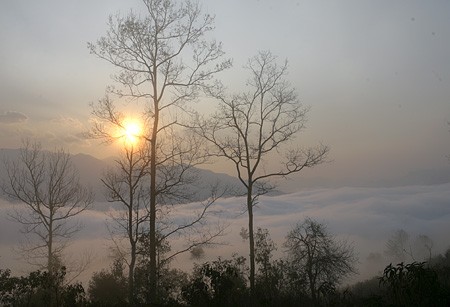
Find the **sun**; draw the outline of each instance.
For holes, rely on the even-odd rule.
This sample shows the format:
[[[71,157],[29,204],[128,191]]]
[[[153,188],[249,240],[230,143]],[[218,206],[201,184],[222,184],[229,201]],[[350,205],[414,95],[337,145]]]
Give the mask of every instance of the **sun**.
[[[123,122],[123,126],[122,128],[123,130],[121,134],[126,144],[136,145],[135,144],[139,142],[139,137],[141,134],[141,126],[139,122],[139,121],[132,119],[127,119]]]

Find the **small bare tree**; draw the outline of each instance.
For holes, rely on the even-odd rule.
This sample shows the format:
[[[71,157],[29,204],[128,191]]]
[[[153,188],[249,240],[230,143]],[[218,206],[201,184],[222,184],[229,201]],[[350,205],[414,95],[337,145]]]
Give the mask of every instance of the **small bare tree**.
[[[107,200],[111,202],[117,202],[124,206],[124,210],[119,210],[110,216],[115,223],[109,228],[114,242],[116,243],[117,250],[120,254],[121,261],[126,261],[128,266],[128,298],[131,305],[133,303],[134,295],[134,275],[138,253],[138,243],[144,233],[146,232],[148,220],[148,186],[146,181],[148,173],[148,166],[149,162],[147,148],[142,146],[137,148],[132,146],[124,148],[124,152],[121,158],[116,160],[116,168],[108,170],[101,180],[107,189]],[[122,249],[119,242],[114,238],[117,236],[121,237],[125,236],[130,248]]]
[[[308,218],[296,225],[288,234],[286,239],[285,246],[288,250],[289,260],[292,265],[294,270],[301,273],[302,278],[306,279],[313,302],[317,304],[319,297],[319,289],[330,286],[333,287],[338,284],[341,278],[356,272],[355,267],[356,259],[352,245],[345,241],[338,241],[329,233],[325,225]]]
[[[209,82],[215,74],[229,67],[230,61],[221,61],[223,52],[220,44],[206,39],[206,35],[213,29],[213,16],[203,15],[198,4],[187,1],[180,4],[170,0],[142,0],[147,10],[138,14],[131,12],[124,17],[118,15],[109,19],[109,28],[105,36],[93,44],[89,44],[89,48],[92,53],[115,66],[119,71],[113,78],[122,88],[118,89],[110,88],[108,92],[120,98],[140,99],[145,100],[148,124],[146,127],[150,151],[149,178],[149,197],[150,283],[149,288],[153,291],[156,287],[157,261],[156,257],[157,235],[156,229],[158,194],[158,166],[163,164],[167,157],[159,155],[163,152],[172,157],[173,153],[170,149],[163,151],[160,143],[162,139],[167,137],[166,133],[178,123],[178,118],[163,115],[174,115],[179,111],[184,111],[186,102],[196,99],[200,89],[211,86]]]
[[[391,236],[386,243],[386,248],[385,253],[391,260],[395,261],[402,262],[406,261],[408,256],[414,259],[412,252],[411,246],[409,240],[410,242],[410,235],[406,231],[402,229],[397,229],[399,230],[394,231]]]
[[[25,205],[25,208],[18,208],[11,215],[12,219],[21,224],[23,233],[27,236],[27,243],[22,246],[25,258],[32,264],[47,269],[51,274],[60,265],[62,258],[62,253],[68,241],[80,228],[80,224],[71,221],[93,203],[93,194],[91,190],[82,186],[79,181],[78,175],[70,160],[70,155],[63,150],[59,150],[52,152],[44,151],[39,144],[25,141],[18,160],[5,162],[8,180],[2,187],[3,193],[11,199]]]
[[[432,257],[433,241],[430,237],[424,234],[417,235],[413,242],[410,238],[410,234],[403,229],[398,229],[393,231],[390,237],[386,243],[386,248],[384,252],[389,258],[392,261],[398,262],[415,261],[430,261],[431,257]]]
[[[249,90],[243,93],[230,96],[226,95],[223,90],[209,92],[219,101],[219,111],[197,129],[200,134],[213,144],[213,154],[231,161],[238,177],[246,191],[246,208],[248,212],[248,227],[250,258],[250,289],[254,290],[255,274],[255,249],[253,215],[253,209],[257,203],[259,196],[266,194],[275,187],[269,180],[276,177],[284,177],[324,162],[329,150],[327,146],[303,149],[297,148],[293,149],[287,147],[296,136],[299,131],[303,130],[308,109],[300,103],[294,88],[285,79],[287,71],[287,61],[279,67],[276,57],[269,52],[262,52],[250,59],[246,67],[250,73],[250,77],[247,83]],[[272,165],[265,165],[268,161]]]

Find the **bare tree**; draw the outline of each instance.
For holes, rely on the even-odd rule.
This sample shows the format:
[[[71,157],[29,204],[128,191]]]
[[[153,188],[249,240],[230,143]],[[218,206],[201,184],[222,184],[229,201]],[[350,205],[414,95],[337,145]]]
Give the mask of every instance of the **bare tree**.
[[[185,241],[185,245],[167,254],[164,259],[161,260],[162,264],[171,260],[179,254],[191,251],[194,249],[218,244],[216,241],[217,238],[223,235],[226,228],[226,225],[219,221],[212,227],[207,223],[214,214],[209,210],[213,204],[225,194],[227,189],[220,191],[218,185],[211,186],[211,195],[205,200],[199,203],[197,208],[188,218],[184,218],[183,221],[175,223],[169,219],[161,217],[159,220],[158,230],[161,234],[158,243],[168,241],[172,238],[182,236]],[[164,216],[168,216],[167,212]]]
[[[167,274],[170,272],[170,262],[177,256],[186,252],[190,252],[200,255],[204,253],[202,247],[219,244],[216,239],[221,236],[226,228],[218,219],[218,224],[214,226],[210,225],[212,214],[210,208],[221,195],[216,194],[213,188],[213,192],[209,198],[202,202],[189,205],[189,213],[180,206],[173,207],[177,212],[180,208],[182,212],[176,222],[172,218],[172,206],[158,206],[157,233],[157,281],[156,298],[151,301],[157,304],[163,304],[166,293]],[[137,296],[149,298],[151,291],[146,284],[142,284],[142,278],[147,279],[149,274],[149,254],[150,245],[148,232],[141,234],[138,244],[138,256],[137,277],[138,281],[136,285]],[[182,239],[184,243],[180,244],[172,245],[173,239]]]
[[[10,216],[23,226],[22,230],[27,238],[27,243],[22,247],[26,258],[30,263],[46,269],[51,273],[61,264],[63,251],[68,241],[81,227],[77,222],[72,222],[74,218],[91,205],[93,201],[93,194],[91,190],[84,187],[80,184],[78,175],[70,160],[70,155],[61,149],[53,152],[44,151],[39,144],[25,141],[18,160],[6,162],[6,169],[8,177],[7,183],[2,186],[3,193],[11,199],[24,204],[26,208],[19,208]]]
[[[402,229],[397,229],[399,230],[394,231],[391,236],[386,243],[386,247],[385,254],[390,258],[395,261],[404,262],[409,255],[413,260],[414,258],[412,252],[411,245],[409,241],[410,237],[406,231]]]
[[[386,243],[386,247],[385,254],[393,261],[400,262],[404,262],[408,260],[413,261],[430,261],[431,257],[432,257],[433,241],[430,237],[424,234],[417,235],[413,242],[408,232],[403,229],[398,229],[393,232],[390,237]]]
[[[130,304],[133,303],[134,293],[134,274],[138,252],[137,245],[143,234],[146,232],[148,220],[148,186],[146,180],[148,173],[148,167],[149,161],[146,147],[139,147],[136,149],[133,146],[124,148],[124,153],[121,159],[116,160],[116,168],[108,171],[101,180],[107,189],[107,199],[111,202],[118,202],[123,205],[125,210],[119,210],[110,216],[115,223],[110,229],[114,243],[116,243],[117,251],[120,252],[122,261],[127,261],[128,269],[128,297]],[[130,246],[124,251],[116,240],[114,236],[122,236],[123,234]]]
[[[348,242],[336,240],[328,231],[325,225],[308,218],[298,224],[288,233],[285,244],[288,250],[289,259],[295,270],[305,277],[307,282],[312,300],[317,304],[319,297],[319,289],[328,285],[333,287],[344,277],[355,272],[355,267],[356,259],[353,248]]]
[[[156,261],[157,277],[159,269],[176,256],[197,247],[215,244],[215,239],[222,235],[225,228],[224,224],[220,223],[213,225],[208,224],[207,220],[210,216],[209,209],[227,190],[214,185],[210,186],[211,196],[204,201],[199,203],[196,209],[190,212],[190,217],[174,222],[171,217],[178,211],[173,205],[194,201],[196,197],[193,187],[197,182],[198,178],[196,166],[204,163],[207,157],[204,151],[203,139],[194,134],[177,132],[168,129],[161,140],[157,151],[156,204]],[[129,268],[129,300],[133,299],[133,276],[137,257],[146,258],[150,255],[151,247],[148,223],[151,211],[149,186],[151,169],[148,137],[142,134],[136,144],[124,144],[123,158],[116,161],[116,168],[108,172],[102,180],[108,191],[108,201],[121,203],[124,207],[124,211],[115,211],[111,217],[115,224],[109,228],[117,251],[127,261]],[[123,115],[112,107],[110,100],[102,100],[95,107],[93,112],[101,121],[91,130],[91,135],[95,137],[101,137],[108,142],[116,139],[115,134],[122,137],[125,133],[110,133],[123,128]],[[163,260],[159,257],[162,244],[172,238],[182,236],[185,240],[185,245],[173,251],[165,251]],[[129,248],[123,248],[122,243],[124,237],[129,244]],[[146,249],[139,249],[137,245],[144,240]],[[157,297],[157,293],[149,293],[148,299]],[[145,259],[145,263],[149,264],[150,260]]]
[[[91,52],[115,66],[119,71],[113,78],[122,88],[118,89],[110,88],[108,93],[122,98],[145,99],[148,124],[148,141],[150,145],[150,163],[149,167],[150,187],[150,272],[150,288],[155,290],[156,280],[156,222],[158,195],[158,165],[163,164],[167,157],[161,157],[160,142],[165,133],[178,122],[178,117],[171,118],[163,114],[172,115],[185,109],[185,103],[196,99],[200,89],[208,86],[214,75],[230,66],[230,61],[220,61],[223,52],[220,44],[205,39],[207,34],[213,29],[213,17],[202,14],[199,5],[187,1],[180,4],[170,0],[142,0],[147,10],[138,15],[132,12],[124,17],[119,15],[109,17],[109,28],[105,36],[93,44],[88,45]]]
[[[424,234],[421,234],[416,237],[414,244],[417,253],[421,260],[424,260],[430,263],[432,256],[432,251],[434,246],[434,242],[433,241],[429,236]]]
[[[269,180],[276,177],[284,177],[324,162],[328,152],[328,147],[320,145],[315,148],[302,149],[298,148],[288,148],[299,131],[303,130],[308,109],[300,104],[295,90],[285,79],[287,71],[287,61],[279,67],[276,57],[269,52],[261,52],[249,60],[246,67],[251,74],[247,84],[249,91],[231,96],[225,95],[224,90],[210,91],[211,95],[219,100],[219,111],[197,129],[200,134],[213,144],[215,156],[225,158],[232,162],[235,171],[246,191],[246,208],[248,212],[248,221],[250,260],[250,288],[254,290],[255,274],[255,250],[253,216],[253,209],[257,203],[259,196],[266,194],[275,187]],[[265,165],[270,161],[271,165]]]

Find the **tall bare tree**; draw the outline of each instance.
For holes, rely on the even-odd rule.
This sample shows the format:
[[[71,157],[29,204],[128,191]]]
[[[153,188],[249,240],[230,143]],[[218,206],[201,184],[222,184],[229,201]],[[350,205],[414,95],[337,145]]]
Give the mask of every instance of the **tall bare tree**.
[[[170,129],[174,129],[178,122],[177,112],[186,110],[186,103],[197,98],[200,89],[214,85],[210,82],[216,73],[228,68],[231,64],[228,60],[222,61],[223,53],[221,45],[212,40],[208,41],[206,37],[213,28],[213,16],[203,15],[198,4],[187,1],[180,3],[170,0],[142,0],[147,10],[138,14],[131,12],[123,17],[119,15],[109,17],[109,28],[105,36],[88,45],[91,52],[116,67],[119,71],[113,78],[122,88],[109,88],[108,94],[123,98],[145,100],[148,124],[147,140],[150,145],[150,162],[149,167],[150,189],[150,216],[149,220],[150,250],[150,289],[156,289],[156,248],[157,242],[156,231],[157,207],[159,190],[158,181],[159,166],[163,165],[167,157],[161,154],[180,157],[169,148],[161,146],[161,141]],[[174,189],[168,184],[164,189]]]
[[[60,263],[62,254],[67,242],[80,228],[80,224],[72,220],[93,203],[93,194],[91,190],[81,185],[77,172],[70,160],[70,155],[61,149],[53,152],[44,151],[39,144],[25,141],[18,161],[6,161],[6,169],[8,177],[7,183],[2,186],[3,193],[11,199],[24,204],[26,208],[19,208],[10,216],[23,226],[22,230],[27,237],[27,243],[22,247],[26,258],[30,263],[46,269],[52,274]]]
[[[208,157],[204,150],[203,139],[192,133],[178,131],[176,134],[173,129],[167,128],[162,139],[158,142],[156,169],[156,202],[155,206],[156,218],[156,261],[157,277],[160,266],[164,266],[172,259],[178,255],[198,247],[216,243],[215,239],[221,236],[225,228],[225,224],[219,223],[213,226],[207,220],[211,216],[209,210],[216,200],[228,191],[213,184],[209,187],[211,192],[210,196],[199,204],[185,219],[174,222],[172,218],[174,211],[176,216],[177,209],[174,205],[198,200],[195,191],[195,187],[199,182],[197,166],[204,163]],[[144,133],[136,136],[138,141],[134,144],[124,144],[122,158],[116,161],[116,167],[110,170],[103,176],[102,181],[107,189],[107,197],[109,201],[122,204],[125,210],[117,210],[111,216],[114,223],[110,229],[116,250],[129,265],[129,300],[133,299],[132,295],[135,284],[133,277],[137,258],[146,258],[144,262],[149,264],[151,255],[151,238],[148,225],[151,210],[150,195],[151,167],[148,137]],[[110,99],[102,99],[94,106],[93,113],[98,120],[89,135],[111,142],[126,136],[123,132],[113,132],[123,128],[124,116],[114,108]],[[163,259],[159,259],[158,250],[164,242],[168,243],[171,238],[182,236],[185,240],[185,245],[166,252]],[[148,293],[148,300],[157,299],[157,293]],[[129,248],[123,248],[121,242],[124,237],[129,244]],[[145,244],[145,249],[138,249],[139,244]]]
[[[294,88],[286,80],[287,62],[278,66],[276,57],[269,52],[261,52],[249,60],[246,67],[250,73],[250,77],[247,83],[248,91],[239,94],[227,95],[224,90],[210,91],[211,95],[219,100],[219,111],[197,129],[203,136],[213,144],[213,154],[231,161],[237,176],[246,190],[246,208],[248,212],[248,226],[250,257],[250,288],[254,290],[255,276],[255,252],[253,210],[258,201],[259,196],[267,193],[275,187],[268,180],[277,177],[284,177],[302,170],[322,163],[325,159],[329,150],[327,146],[319,146],[305,149],[297,148],[291,149],[287,147],[296,136],[299,131],[303,130],[308,109],[300,103]],[[280,164],[276,165],[279,160]]]

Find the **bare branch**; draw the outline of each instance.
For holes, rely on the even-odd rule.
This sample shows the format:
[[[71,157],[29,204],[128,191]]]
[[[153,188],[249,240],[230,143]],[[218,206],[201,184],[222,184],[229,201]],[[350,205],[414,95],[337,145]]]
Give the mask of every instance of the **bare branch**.
[[[79,181],[78,175],[70,160],[70,156],[63,149],[52,152],[43,151],[40,144],[24,141],[19,160],[5,163],[9,181],[1,190],[11,199],[23,203],[24,207],[16,209],[9,217],[22,225],[22,231],[27,237],[27,243],[22,252],[29,254],[27,258],[34,260],[45,258],[46,263],[32,261],[33,264],[39,264],[52,273],[54,260],[61,258],[61,254],[67,244],[67,240],[80,230],[81,225],[71,221],[90,206],[93,201],[93,192],[89,189],[82,186]]]
[[[295,90],[286,79],[287,69],[287,60],[281,65],[277,65],[277,58],[267,51],[262,51],[249,60],[246,67],[250,73],[250,77],[247,82],[249,91],[232,95],[227,95],[223,88],[219,87],[208,90],[209,94],[219,102],[219,110],[208,120],[202,120],[197,116],[197,124],[193,127],[196,132],[210,142],[213,148],[211,155],[224,158],[232,162],[238,178],[247,191],[247,210],[249,218],[250,272],[250,289],[254,290],[255,266],[255,260],[253,226],[253,207],[258,203],[258,197],[271,191],[275,188],[268,180],[275,177],[284,177],[299,172],[305,168],[313,167],[324,162],[330,149],[325,145],[303,149],[289,149],[288,147],[295,139],[299,132],[305,128],[306,116],[310,108],[301,105]],[[274,170],[264,168],[265,163],[271,160],[271,164],[276,165],[272,160],[277,158],[278,168]]]

